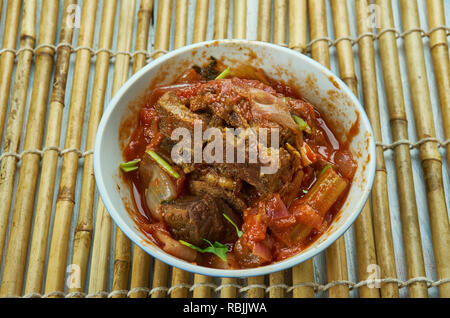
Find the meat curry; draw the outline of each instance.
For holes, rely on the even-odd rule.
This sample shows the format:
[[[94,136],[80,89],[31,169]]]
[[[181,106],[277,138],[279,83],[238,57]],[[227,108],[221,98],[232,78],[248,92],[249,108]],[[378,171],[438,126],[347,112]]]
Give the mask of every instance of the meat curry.
[[[326,231],[344,202],[357,167],[347,146],[341,143],[319,111],[296,92],[294,88],[270,78],[262,70],[246,65],[229,68],[212,58],[203,66],[194,66],[182,74],[173,84],[154,88],[138,113],[139,122],[123,151],[124,162],[119,166],[130,186],[136,211],[136,218],[139,228],[155,244],[168,253],[187,261],[203,266],[226,269],[252,268],[284,260],[299,253]],[[250,161],[251,152],[244,152],[244,162],[177,161],[172,158],[175,142],[172,134],[179,127],[195,134],[195,124],[200,124],[203,133],[207,127],[214,127],[221,133],[214,138],[224,138],[228,130],[240,128],[256,132],[265,128],[276,129],[277,143],[257,143],[257,149],[277,154],[277,170],[273,173],[261,173],[262,160]],[[203,141],[194,141],[187,150],[192,152],[196,146],[203,150],[206,146]]]

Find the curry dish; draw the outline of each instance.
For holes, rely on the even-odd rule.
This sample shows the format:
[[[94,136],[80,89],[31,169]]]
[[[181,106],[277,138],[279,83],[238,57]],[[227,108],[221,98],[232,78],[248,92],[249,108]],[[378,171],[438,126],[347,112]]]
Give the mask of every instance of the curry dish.
[[[312,104],[301,98],[294,88],[270,78],[261,70],[248,65],[227,66],[211,57],[203,66],[194,66],[186,70],[173,84],[154,88],[137,114],[139,121],[123,151],[124,163],[120,164],[121,170],[131,189],[138,227],[155,244],[168,253],[183,260],[203,266],[225,269],[251,268],[278,262],[295,255],[303,250],[328,229],[345,200],[357,167],[347,145],[340,142],[322,115]],[[213,156],[232,150],[232,160],[212,161],[207,158],[193,159],[197,150],[205,152],[208,148]],[[196,133],[204,136],[208,128],[214,128],[214,148],[203,139],[195,139]],[[193,136],[180,148],[175,133],[178,129]],[[269,157],[276,161],[275,171],[263,172],[271,163]],[[263,132],[269,132],[265,139],[249,137]],[[236,160],[239,145],[244,145],[240,160]],[[174,154],[181,152],[186,156],[174,160]],[[228,139],[230,131],[239,132]],[[251,152],[257,149],[257,156]]]

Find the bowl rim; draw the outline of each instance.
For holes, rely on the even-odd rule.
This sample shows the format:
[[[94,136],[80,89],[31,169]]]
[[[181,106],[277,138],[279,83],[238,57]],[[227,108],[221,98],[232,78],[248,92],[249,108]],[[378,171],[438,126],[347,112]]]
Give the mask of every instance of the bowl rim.
[[[342,80],[329,69],[309,57],[294,50],[271,43],[249,40],[226,39],[224,40],[215,40],[196,43],[172,51],[150,62],[127,80],[110,101],[105,109],[96,133],[93,155],[94,174],[98,190],[106,209],[116,224],[130,240],[151,256],[167,264],[189,272],[215,277],[245,277],[260,276],[287,269],[299,264],[313,257],[322,252],[332,244],[346,232],[360,214],[369,196],[374,181],[376,164],[376,146],[373,131],[367,115],[359,100]],[[101,167],[102,155],[100,151],[105,129],[119,101],[129,88],[143,76],[150,69],[167,61],[176,56],[205,46],[222,44],[240,44],[261,47],[265,49],[278,50],[294,56],[298,59],[335,80],[339,85],[342,92],[349,97],[358,110],[361,124],[370,132],[368,152],[369,151],[370,158],[367,164],[368,177],[358,202],[353,212],[341,226],[337,228],[322,242],[307,250],[282,261],[259,267],[246,269],[220,269],[205,267],[187,262],[156,248],[149,248],[147,243],[143,244],[142,239],[138,236],[136,228],[129,227],[121,218],[117,209],[112,203],[105,185]]]

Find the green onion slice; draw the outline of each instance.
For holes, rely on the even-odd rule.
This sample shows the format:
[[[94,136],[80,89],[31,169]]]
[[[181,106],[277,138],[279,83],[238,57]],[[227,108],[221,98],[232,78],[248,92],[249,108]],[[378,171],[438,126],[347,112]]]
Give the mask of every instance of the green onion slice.
[[[179,240],[180,243],[197,251],[203,253],[210,253],[214,254],[220,258],[224,261],[228,260],[227,259],[226,254],[228,251],[228,247],[222,243],[215,241],[213,245],[209,240],[205,239],[202,239],[210,245],[208,247],[203,249],[185,241],[181,240]]]
[[[332,168],[332,165],[331,164],[327,164],[322,170],[319,175],[320,176],[326,172],[329,168]]]
[[[231,223],[234,227],[236,230],[237,234],[239,238],[243,235],[243,233],[237,226],[229,216],[224,213],[223,214],[223,215],[227,221]]]
[[[123,163],[120,164],[120,168],[125,172],[130,172],[138,169],[138,164],[139,164],[141,160],[139,159],[136,160]]]
[[[300,130],[300,131],[304,131],[308,133],[311,133],[312,131],[311,127],[307,124],[307,122],[300,117],[293,115],[293,118],[297,124]]]
[[[146,153],[150,155],[158,164],[172,176],[177,179],[180,178],[180,175],[174,170],[172,166],[168,163],[159,155],[155,152],[151,150],[147,150]]]
[[[225,70],[216,77],[216,81],[218,79],[223,79],[227,77],[228,76],[230,72],[230,68],[228,66]]]

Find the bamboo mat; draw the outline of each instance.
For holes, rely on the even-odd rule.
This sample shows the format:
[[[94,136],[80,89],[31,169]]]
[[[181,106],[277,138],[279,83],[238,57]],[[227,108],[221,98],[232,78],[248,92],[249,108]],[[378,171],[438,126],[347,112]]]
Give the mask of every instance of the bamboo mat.
[[[188,0],[84,0],[2,0],[0,4],[0,138],[1,142],[0,167],[0,296],[31,297],[450,297],[450,235],[448,207],[450,203],[450,65],[448,48],[450,1],[446,0]],[[243,38],[273,42],[309,55],[338,74],[362,101],[372,123],[377,141],[377,172],[371,199],[351,229],[325,252],[291,269],[263,277],[244,279],[220,279],[190,274],[152,259],[132,244],[112,222],[96,191],[92,165],[92,150],[96,129],[104,107],[129,76],[150,61],[166,52],[191,43],[219,38]]]

